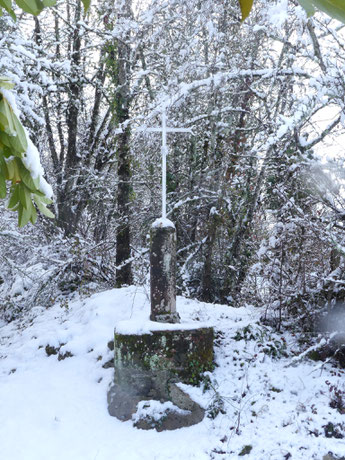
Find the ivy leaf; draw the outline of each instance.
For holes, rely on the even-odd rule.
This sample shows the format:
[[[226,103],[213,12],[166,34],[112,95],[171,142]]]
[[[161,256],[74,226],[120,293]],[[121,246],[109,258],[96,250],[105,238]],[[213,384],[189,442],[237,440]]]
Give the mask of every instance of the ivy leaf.
[[[253,4],[253,0],[239,0],[240,6],[241,11],[242,15],[241,21],[243,22],[249,15],[251,11]]]

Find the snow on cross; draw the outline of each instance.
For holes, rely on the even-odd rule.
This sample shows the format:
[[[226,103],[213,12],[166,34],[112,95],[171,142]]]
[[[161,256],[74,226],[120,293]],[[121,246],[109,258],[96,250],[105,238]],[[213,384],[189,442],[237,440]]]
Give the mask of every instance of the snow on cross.
[[[168,127],[167,124],[166,108],[163,108],[161,116],[162,120],[162,127],[153,127],[144,129],[143,131],[148,132],[153,132],[162,133],[162,194],[162,218],[165,219],[166,217],[166,168],[167,170],[166,162],[166,158],[168,153],[167,144],[167,133],[191,133],[192,135],[192,130],[187,128],[182,128]]]

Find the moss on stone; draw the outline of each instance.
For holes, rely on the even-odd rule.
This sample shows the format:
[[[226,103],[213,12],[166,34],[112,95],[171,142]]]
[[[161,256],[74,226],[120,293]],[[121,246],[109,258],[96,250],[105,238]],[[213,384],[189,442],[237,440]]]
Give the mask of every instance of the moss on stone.
[[[154,331],[150,334],[136,335],[115,333],[115,367],[120,373],[123,368],[135,368],[150,372],[163,371],[168,371],[173,375],[177,375],[183,382],[197,384],[200,380],[200,375],[206,371],[212,371],[214,367],[213,360],[213,328],[199,328],[201,329],[166,331]]]

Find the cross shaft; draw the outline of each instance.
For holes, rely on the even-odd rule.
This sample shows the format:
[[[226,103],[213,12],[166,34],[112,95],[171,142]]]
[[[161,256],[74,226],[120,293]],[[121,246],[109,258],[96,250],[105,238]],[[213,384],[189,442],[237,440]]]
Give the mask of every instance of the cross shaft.
[[[192,133],[192,130],[187,128],[183,128],[167,127],[167,121],[166,110],[167,109],[163,108],[161,116],[162,122],[162,127],[153,127],[145,129],[146,132],[158,133],[162,133],[162,150],[161,148],[162,156],[162,218],[166,219],[166,169],[167,171],[166,158],[168,153],[167,144],[167,133]]]

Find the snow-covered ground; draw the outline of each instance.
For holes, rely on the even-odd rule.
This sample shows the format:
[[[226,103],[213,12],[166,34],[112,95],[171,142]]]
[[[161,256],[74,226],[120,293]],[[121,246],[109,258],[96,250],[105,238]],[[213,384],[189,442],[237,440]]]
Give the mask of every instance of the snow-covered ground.
[[[149,314],[148,296],[143,288],[130,287],[105,292],[61,306],[57,305],[50,309],[36,308],[25,319],[0,326],[0,460],[141,460],[170,459],[179,460],[228,459],[245,458],[249,460],[321,459],[330,451],[337,456],[345,455],[345,440],[325,436],[325,427],[330,421],[338,433],[345,435],[345,415],[329,405],[334,395],[332,384],[340,391],[345,391],[344,374],[329,364],[306,361],[293,360],[293,350],[297,348],[296,339],[288,334],[280,335],[257,323],[260,314],[258,310],[206,304],[178,297],[177,308],[184,322],[199,321],[214,324],[217,332],[215,347],[217,368],[205,381],[209,387],[205,392],[203,383],[200,387],[186,387],[192,396],[207,409],[208,416],[198,425],[169,432],[144,431],[134,428],[131,421],[121,422],[107,414],[107,389],[112,379],[114,369],[102,367],[113,357],[106,344],[112,339],[115,322],[132,318],[136,321],[145,321]],[[54,350],[46,345],[58,349],[58,354],[46,354]]]

